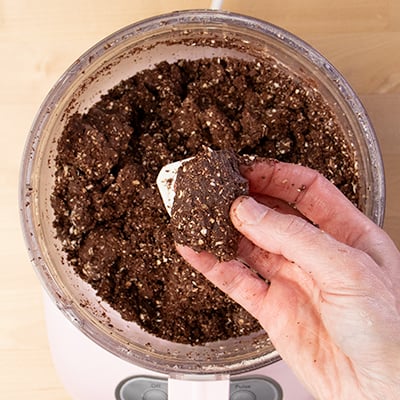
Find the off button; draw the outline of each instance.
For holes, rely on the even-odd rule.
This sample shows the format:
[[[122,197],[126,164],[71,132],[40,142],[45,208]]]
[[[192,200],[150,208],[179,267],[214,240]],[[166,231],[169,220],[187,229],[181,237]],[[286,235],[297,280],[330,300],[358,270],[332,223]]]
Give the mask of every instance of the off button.
[[[167,393],[159,389],[148,389],[143,395],[142,399],[145,400],[167,400]]]
[[[236,391],[230,396],[230,400],[255,400],[257,399],[255,394],[253,392],[246,390],[238,390],[240,391]]]

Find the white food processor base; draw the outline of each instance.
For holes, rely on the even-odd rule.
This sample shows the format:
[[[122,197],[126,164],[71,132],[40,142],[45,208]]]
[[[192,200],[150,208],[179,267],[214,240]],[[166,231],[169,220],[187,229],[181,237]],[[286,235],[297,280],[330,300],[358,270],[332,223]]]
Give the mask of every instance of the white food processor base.
[[[45,294],[44,299],[46,320],[50,347],[55,367],[63,384],[73,400],[172,400],[182,399],[193,400],[209,398],[216,398],[224,400],[221,396],[203,397],[200,387],[201,379],[196,378],[184,380],[180,385],[174,385],[174,393],[168,392],[168,376],[144,369],[121,359],[99,346],[83,334],[66,318],[49,297]],[[231,377],[229,394],[226,398],[230,400],[312,400],[313,398],[299,382],[289,368],[282,360],[263,368],[244,374]],[[222,383],[215,381],[215,394],[220,393]],[[185,391],[181,393],[176,393],[176,389]]]

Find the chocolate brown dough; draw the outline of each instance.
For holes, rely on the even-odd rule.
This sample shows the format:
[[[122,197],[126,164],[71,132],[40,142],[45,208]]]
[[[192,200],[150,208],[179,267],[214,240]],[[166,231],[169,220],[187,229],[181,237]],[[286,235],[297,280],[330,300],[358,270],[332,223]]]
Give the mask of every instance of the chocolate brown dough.
[[[227,58],[215,58],[190,61],[182,60],[172,64],[161,63],[151,70],[145,70],[122,82],[108,92],[84,114],[76,114],[69,121],[58,142],[54,191],[52,195],[52,205],[55,215],[54,225],[70,266],[95,289],[98,295],[120,313],[124,319],[137,322],[141,327],[159,337],[176,342],[198,344],[248,334],[261,328],[256,320],[189,266],[176,252],[168,214],[164,207],[156,185],[157,172],[166,164],[198,154],[206,145],[214,150],[228,149],[239,155],[249,154],[297,163],[317,169],[335,184],[354,203],[358,204],[358,178],[352,151],[336,121],[334,113],[311,84],[291,75],[272,58],[261,61],[243,61]]]
[[[232,202],[241,195],[248,194],[248,181],[242,177],[239,171],[239,160],[233,152],[228,150],[213,151],[208,149],[182,165],[177,172],[177,176],[175,184],[175,196],[172,209],[171,220],[172,231],[174,239],[177,243],[189,246],[196,251],[207,251],[213,253],[221,261],[226,261],[235,258],[240,235],[230,220],[229,213]]]

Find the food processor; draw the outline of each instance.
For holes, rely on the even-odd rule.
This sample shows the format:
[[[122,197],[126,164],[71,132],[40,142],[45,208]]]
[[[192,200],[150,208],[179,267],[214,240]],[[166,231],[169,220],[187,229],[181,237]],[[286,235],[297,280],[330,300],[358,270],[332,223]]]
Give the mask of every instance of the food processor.
[[[247,336],[195,346],[170,342],[151,335],[134,323],[123,320],[119,314],[97,296],[93,288],[77,276],[69,265],[53,226],[54,217],[50,199],[53,190],[57,141],[70,116],[77,112],[84,113],[106,92],[121,81],[144,69],[150,68],[162,61],[174,62],[180,59],[192,59],[227,56],[247,60],[261,60],[266,57],[273,57],[283,68],[313,84],[333,109],[353,151],[358,168],[363,212],[379,225],[383,223],[385,195],[383,166],[378,144],[372,127],[364,109],[356,95],[345,80],[327,60],[311,47],[295,36],[269,23],[245,16],[217,10],[190,10],[161,15],[131,25],[107,37],[85,53],[64,73],[47,96],[36,117],[26,144],[21,173],[20,192],[21,218],[26,241],[32,261],[44,288],[44,299],[49,340],[54,362],[63,383],[73,399],[120,400],[204,399],[259,400],[307,400],[312,398],[281,358],[263,330]]]

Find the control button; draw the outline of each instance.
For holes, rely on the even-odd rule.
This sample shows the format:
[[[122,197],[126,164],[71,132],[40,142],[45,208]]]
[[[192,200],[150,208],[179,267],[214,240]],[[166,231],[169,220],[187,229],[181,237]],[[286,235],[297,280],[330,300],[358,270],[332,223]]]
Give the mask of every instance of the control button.
[[[144,393],[142,399],[145,400],[167,400],[167,393],[164,392],[164,391],[157,389],[150,389]]]
[[[230,400],[257,400],[256,396],[253,392],[246,390],[240,390],[235,392],[230,396]]]
[[[167,400],[168,396],[167,395],[168,388],[167,379],[165,378],[146,376],[132,376],[120,382],[117,387],[115,393],[116,400]]]
[[[231,379],[230,392],[231,393],[230,400],[283,400],[283,394],[281,386],[276,381],[269,377],[257,375],[259,376],[250,376],[235,378],[237,377]]]

